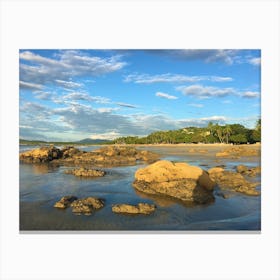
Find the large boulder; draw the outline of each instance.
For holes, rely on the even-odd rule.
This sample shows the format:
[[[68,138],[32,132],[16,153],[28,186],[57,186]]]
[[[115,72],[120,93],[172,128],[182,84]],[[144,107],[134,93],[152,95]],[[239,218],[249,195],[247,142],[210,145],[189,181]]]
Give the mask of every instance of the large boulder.
[[[20,159],[20,161],[28,163],[46,163],[51,161],[55,159],[59,159],[62,157],[62,153],[61,150],[51,145],[49,146],[44,146],[34,150],[28,151],[21,153],[19,157]]]
[[[168,196],[185,202],[206,203],[214,200],[213,193],[212,193],[215,184],[210,178],[207,172],[198,167],[189,165],[186,163],[174,163],[166,160],[162,160],[140,169],[136,171],[133,185],[137,190],[145,193]]]
[[[147,215],[150,214],[155,211],[156,208],[155,205],[151,204],[143,203],[138,203],[138,205],[122,204],[113,205],[112,207],[112,211],[115,213],[128,214],[143,214]]]
[[[65,173],[66,174],[70,174],[81,177],[103,177],[106,173],[105,171],[94,169],[83,168],[79,168],[79,169],[66,170]]]

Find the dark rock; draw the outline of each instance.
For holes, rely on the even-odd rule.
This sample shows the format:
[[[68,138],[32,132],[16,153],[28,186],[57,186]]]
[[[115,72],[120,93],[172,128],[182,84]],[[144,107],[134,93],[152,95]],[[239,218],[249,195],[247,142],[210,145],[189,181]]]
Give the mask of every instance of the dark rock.
[[[64,209],[70,206],[70,205],[73,201],[77,200],[77,197],[73,196],[66,196],[62,197],[59,201],[55,203],[54,207]]]
[[[101,208],[105,205],[103,200],[98,198],[93,197],[89,197],[87,198],[75,200],[76,201],[72,202],[70,206],[72,207],[72,212],[79,215],[83,214],[86,215],[91,215],[93,211]]]

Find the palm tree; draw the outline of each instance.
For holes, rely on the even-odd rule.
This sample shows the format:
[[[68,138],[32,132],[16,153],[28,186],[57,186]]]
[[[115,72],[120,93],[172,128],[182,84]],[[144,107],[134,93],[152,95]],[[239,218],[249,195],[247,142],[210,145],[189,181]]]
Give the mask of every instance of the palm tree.
[[[226,142],[228,145],[229,139],[230,134],[231,136],[232,131],[231,127],[229,126],[231,125],[225,125],[224,129],[223,130],[224,135],[225,134],[226,138]]]

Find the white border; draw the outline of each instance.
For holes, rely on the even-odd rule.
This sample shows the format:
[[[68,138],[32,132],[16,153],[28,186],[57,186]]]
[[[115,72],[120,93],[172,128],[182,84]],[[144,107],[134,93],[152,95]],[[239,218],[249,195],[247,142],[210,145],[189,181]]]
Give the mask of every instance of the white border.
[[[279,87],[279,2],[270,0],[254,1],[130,1],[51,1],[1,0],[1,7],[1,146],[1,178],[0,208],[1,212],[0,279],[179,279],[279,279],[279,221]],[[39,235],[19,234],[18,220],[18,53],[19,48],[180,48],[262,48],[262,118],[263,134],[262,157],[262,234],[182,234],[178,235],[158,234],[77,234]]]

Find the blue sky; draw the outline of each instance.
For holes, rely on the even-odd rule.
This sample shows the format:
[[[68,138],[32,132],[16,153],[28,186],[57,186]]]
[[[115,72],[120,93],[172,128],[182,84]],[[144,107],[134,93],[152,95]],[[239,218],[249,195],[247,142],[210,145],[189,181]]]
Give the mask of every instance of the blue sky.
[[[111,139],[122,136],[133,135],[143,136],[158,130],[169,130],[182,128],[188,126],[206,126],[209,121],[220,124],[233,123],[239,123],[249,128],[255,127],[256,120],[260,117],[260,76],[261,50],[126,50],[19,50],[19,80],[20,137],[25,139],[61,141],[74,141],[86,138]]]

